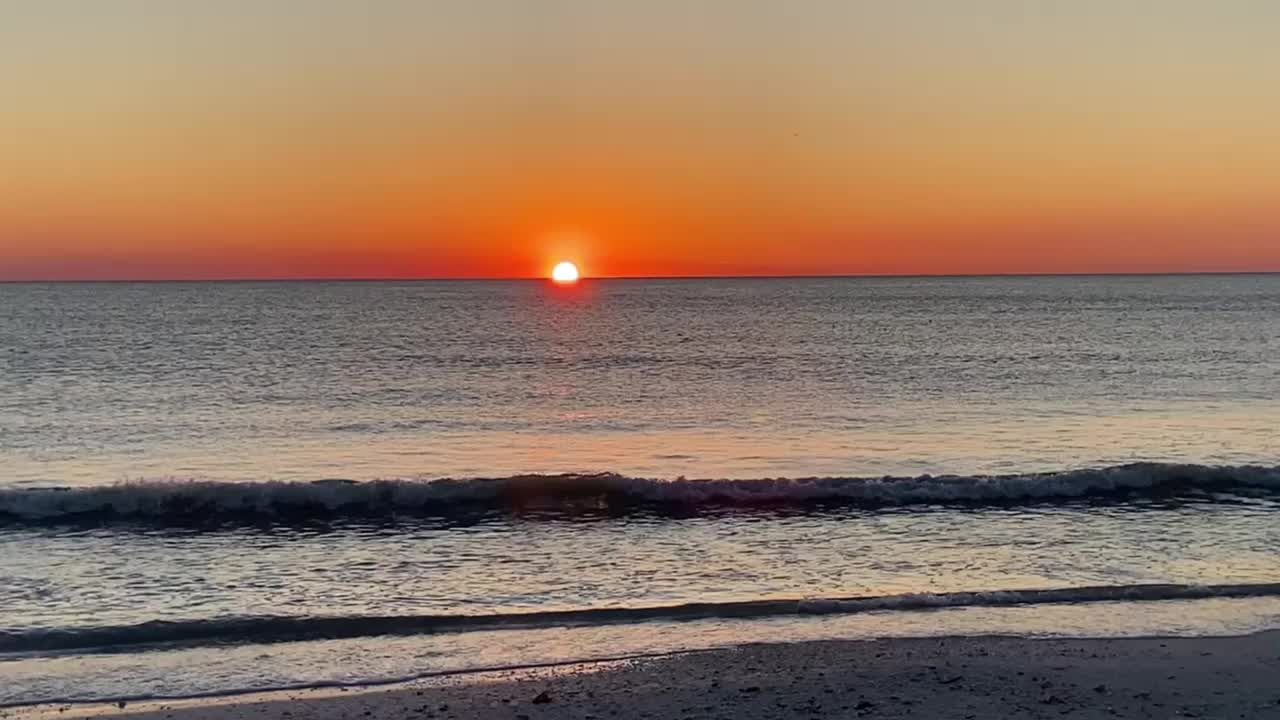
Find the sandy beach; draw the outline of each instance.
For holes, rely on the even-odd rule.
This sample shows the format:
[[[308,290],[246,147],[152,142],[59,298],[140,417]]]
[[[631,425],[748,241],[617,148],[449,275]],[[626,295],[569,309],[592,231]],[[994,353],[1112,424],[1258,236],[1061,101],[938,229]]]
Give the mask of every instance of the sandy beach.
[[[842,641],[761,645],[623,662],[435,678],[379,689],[306,691],[182,702],[40,708],[8,711],[11,718],[50,714],[66,717],[104,716],[142,720],[186,720],[399,718],[535,720],[818,718],[1143,718],[1280,718],[1280,631],[1243,637],[1046,640],[998,637]]]

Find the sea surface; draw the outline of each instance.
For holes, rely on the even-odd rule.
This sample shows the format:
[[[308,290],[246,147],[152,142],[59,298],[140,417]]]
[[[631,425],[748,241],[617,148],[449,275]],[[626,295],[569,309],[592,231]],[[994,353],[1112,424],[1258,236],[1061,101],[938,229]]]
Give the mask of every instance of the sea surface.
[[[966,633],[1049,635],[1224,634],[1280,627],[1280,275],[591,280],[567,288],[537,281],[0,284],[0,704],[180,696],[287,687],[385,682],[433,673],[591,659],[789,639]]]

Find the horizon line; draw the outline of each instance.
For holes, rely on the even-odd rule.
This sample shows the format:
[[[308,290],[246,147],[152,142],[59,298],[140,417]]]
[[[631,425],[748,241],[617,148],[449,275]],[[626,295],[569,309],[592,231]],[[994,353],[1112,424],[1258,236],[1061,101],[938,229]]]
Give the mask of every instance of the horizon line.
[[[1068,272],[916,273],[751,274],[697,275],[585,275],[578,281],[675,280],[702,280],[857,279],[988,278],[1011,277],[1153,277],[1259,275],[1279,275],[1280,269],[1272,270],[1134,271]],[[276,277],[264,276],[193,278],[60,278],[0,279],[0,284],[144,283],[234,283],[299,282],[552,282],[548,276],[533,276],[422,276],[406,277],[384,276],[318,276]]]

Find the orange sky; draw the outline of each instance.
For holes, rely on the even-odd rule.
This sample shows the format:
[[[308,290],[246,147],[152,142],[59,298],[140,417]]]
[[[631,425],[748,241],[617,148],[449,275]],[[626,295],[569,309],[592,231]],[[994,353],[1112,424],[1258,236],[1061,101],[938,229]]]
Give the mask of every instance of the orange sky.
[[[1280,271],[1280,47],[1269,30],[1280,25],[1280,9],[1257,2],[1169,0],[1158,16],[1096,0],[1037,10],[1012,0],[978,0],[972,5],[919,0],[882,7],[831,0],[796,3],[654,0],[625,9],[584,0],[339,3],[222,3],[122,1],[109,7],[52,0],[0,15],[0,279],[542,276],[560,258],[574,259],[590,275]]]

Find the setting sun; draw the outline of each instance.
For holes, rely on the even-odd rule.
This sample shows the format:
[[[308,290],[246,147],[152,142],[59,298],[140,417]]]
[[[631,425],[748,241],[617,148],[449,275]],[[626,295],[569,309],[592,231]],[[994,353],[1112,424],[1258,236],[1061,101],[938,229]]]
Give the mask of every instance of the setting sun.
[[[579,270],[573,263],[565,261],[556,265],[552,271],[552,280],[558,283],[567,284],[577,282],[579,278]]]

